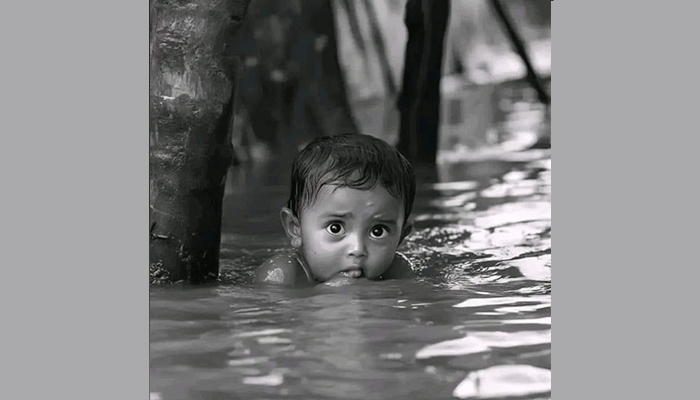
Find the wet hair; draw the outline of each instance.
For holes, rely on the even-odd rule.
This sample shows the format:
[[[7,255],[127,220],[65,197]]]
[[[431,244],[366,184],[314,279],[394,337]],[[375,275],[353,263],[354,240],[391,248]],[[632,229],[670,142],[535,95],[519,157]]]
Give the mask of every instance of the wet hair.
[[[306,146],[297,156],[292,165],[291,180],[291,190],[287,206],[298,218],[302,210],[312,204],[322,187],[329,184],[361,190],[371,190],[378,184],[385,188],[393,197],[404,200],[404,223],[407,221],[412,209],[416,188],[414,168],[401,153],[383,140],[365,134],[343,134],[318,138]]]

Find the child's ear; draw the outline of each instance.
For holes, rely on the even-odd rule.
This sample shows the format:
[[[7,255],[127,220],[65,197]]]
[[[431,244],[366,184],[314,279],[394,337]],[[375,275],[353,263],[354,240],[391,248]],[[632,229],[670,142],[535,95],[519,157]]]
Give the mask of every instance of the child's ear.
[[[412,220],[408,220],[405,225],[402,231],[399,243],[399,246],[404,240],[413,230],[414,225]]]
[[[298,219],[289,208],[285,207],[281,209],[280,215],[283,228],[288,237],[290,238],[294,247],[299,247],[295,244],[301,245],[301,233],[300,224]]]

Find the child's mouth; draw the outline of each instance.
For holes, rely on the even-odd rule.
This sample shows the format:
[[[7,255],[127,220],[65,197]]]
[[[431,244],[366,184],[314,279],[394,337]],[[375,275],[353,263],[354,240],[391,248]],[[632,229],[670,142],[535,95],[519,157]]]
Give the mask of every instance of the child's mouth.
[[[355,269],[350,269],[342,271],[338,274],[341,276],[352,278],[358,278],[362,276],[362,270],[358,268],[353,268]]]

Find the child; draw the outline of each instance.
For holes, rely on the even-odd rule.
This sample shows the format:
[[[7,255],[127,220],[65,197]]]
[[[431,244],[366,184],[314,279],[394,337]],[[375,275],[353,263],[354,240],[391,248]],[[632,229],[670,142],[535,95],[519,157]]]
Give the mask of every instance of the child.
[[[339,277],[354,278],[365,277],[372,280],[399,278],[413,275],[410,262],[396,250],[413,228],[409,220],[415,194],[415,178],[412,166],[398,151],[384,141],[367,135],[345,134],[336,136],[318,138],[305,147],[298,155],[292,166],[290,196],[286,207],[281,210],[282,225],[294,248],[294,252],[273,257],[262,264],[256,271],[256,282],[296,286],[322,283]]]

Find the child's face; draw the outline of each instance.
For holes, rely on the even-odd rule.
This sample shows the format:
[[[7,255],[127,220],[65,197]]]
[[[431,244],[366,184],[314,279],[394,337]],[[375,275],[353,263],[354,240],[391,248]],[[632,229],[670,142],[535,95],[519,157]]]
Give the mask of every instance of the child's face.
[[[403,238],[404,218],[403,202],[393,197],[385,188],[378,185],[373,190],[361,190],[330,185],[326,185],[321,190],[313,203],[301,212],[300,233],[302,241],[302,252],[308,265],[317,280],[326,281],[346,271],[353,275],[359,275],[359,270],[366,278],[375,279],[385,272],[391,264],[398,246]]]

